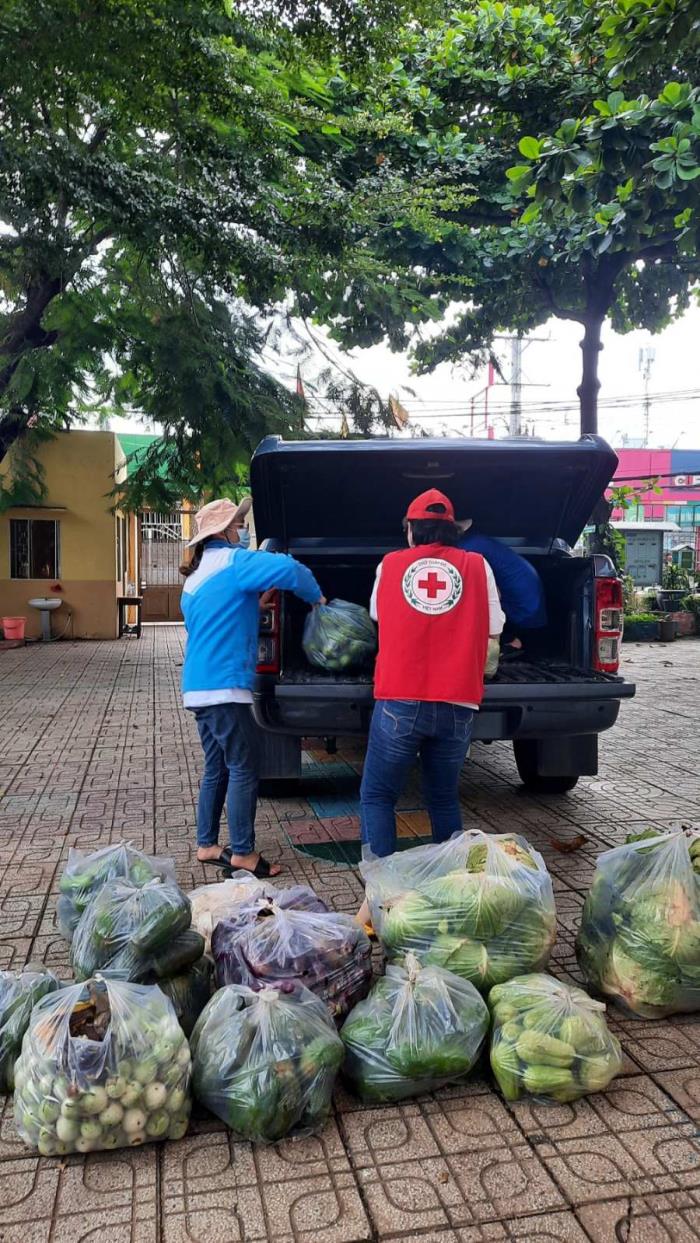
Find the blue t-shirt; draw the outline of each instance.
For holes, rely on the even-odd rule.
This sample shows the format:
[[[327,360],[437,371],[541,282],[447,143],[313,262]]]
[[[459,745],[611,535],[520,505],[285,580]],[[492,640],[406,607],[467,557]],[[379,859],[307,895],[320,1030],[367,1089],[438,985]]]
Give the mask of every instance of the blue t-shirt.
[[[543,585],[535,568],[523,557],[508,546],[494,539],[468,530],[460,541],[460,547],[467,551],[479,553],[486,559],[491,567],[501,598],[501,602],[507,621],[530,629],[547,625],[547,617]]]

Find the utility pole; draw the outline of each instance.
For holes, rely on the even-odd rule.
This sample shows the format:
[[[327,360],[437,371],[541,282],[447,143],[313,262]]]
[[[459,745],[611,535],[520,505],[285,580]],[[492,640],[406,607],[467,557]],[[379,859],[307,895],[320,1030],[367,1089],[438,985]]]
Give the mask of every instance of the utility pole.
[[[650,416],[651,402],[649,392],[649,386],[652,366],[655,360],[655,349],[650,346],[640,347],[638,368],[642,374],[644,386],[644,448],[648,447],[650,427]]]
[[[518,333],[511,338],[511,375],[510,379],[511,399],[509,433],[511,437],[519,437],[522,433],[521,419],[522,409],[522,368],[523,338],[522,333]]]

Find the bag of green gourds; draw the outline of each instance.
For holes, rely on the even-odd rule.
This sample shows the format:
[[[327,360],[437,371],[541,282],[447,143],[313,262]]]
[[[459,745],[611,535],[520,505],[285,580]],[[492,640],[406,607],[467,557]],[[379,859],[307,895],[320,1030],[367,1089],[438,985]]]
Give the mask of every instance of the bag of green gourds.
[[[152,974],[164,978],[180,973],[201,957],[204,951],[204,939],[190,929],[191,911],[189,900],[174,882],[154,880],[140,887],[119,878],[105,883],[80,920],[71,945],[71,962],[77,980],[87,979],[99,971],[114,977],[135,982],[143,981]]]
[[[488,1032],[489,1016],[486,1004],[472,984],[437,966],[422,967],[416,956],[408,953],[403,965],[390,965],[366,998],[352,1010],[340,1031],[347,1052],[342,1074],[351,1088],[366,1102],[388,1102],[401,1100],[433,1090],[462,1078],[472,1069]]]
[[[620,1042],[609,1032],[605,1019],[605,1004],[591,998],[581,989],[563,984],[547,974],[536,973],[516,978],[494,987],[487,999],[493,1020],[490,1055],[492,1069],[505,1099],[513,1102],[526,1095],[559,1103],[573,1101],[588,1093],[602,1091],[622,1068]]]
[[[45,996],[34,1008],[15,1072],[15,1122],[22,1141],[43,1155],[53,1156],[137,1146],[153,1140],[182,1138],[187,1129],[190,1110],[190,1051],[171,1004],[158,987],[146,987],[98,977]]]
[[[89,853],[70,848],[66,866],[60,879],[57,915],[60,931],[67,941],[71,941],[81,916],[106,882],[118,878],[126,880],[137,886],[141,886],[156,878],[175,881],[175,869],[173,859],[151,857],[124,841]]]

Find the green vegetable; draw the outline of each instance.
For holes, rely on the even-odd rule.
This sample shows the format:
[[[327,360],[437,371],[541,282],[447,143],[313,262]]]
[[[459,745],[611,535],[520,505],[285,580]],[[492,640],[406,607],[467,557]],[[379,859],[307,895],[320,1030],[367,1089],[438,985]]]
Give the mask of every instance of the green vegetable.
[[[157,988],[101,979],[74,985],[44,997],[34,1009],[17,1068],[14,1117],[22,1140],[45,1155],[108,1150],[166,1137],[173,1129],[183,1133],[190,1107],[190,1053],[170,1003]],[[172,1086],[166,1086],[164,1078],[175,1070]],[[127,1080],[124,1071],[135,1077]]]
[[[214,994],[198,1020],[191,1038],[195,1095],[241,1139],[274,1142],[291,1133],[296,1134],[319,1130],[328,1116],[335,1077],[344,1052],[324,1001],[302,986],[289,983],[288,989],[266,987],[257,993],[243,985],[227,985]]]
[[[341,1031],[346,1057],[343,1074],[350,1087],[365,1101],[396,1101],[422,1093],[463,1077],[474,1065],[487,1031],[488,1011],[482,999],[472,985],[440,967],[427,965],[423,968],[415,955],[407,954],[404,966],[389,965],[386,976],[350,1014]]]
[[[17,973],[0,971],[0,1093],[11,1092],[15,1084],[15,1065],[20,1053],[24,1035],[29,1025],[32,1010],[41,998],[59,989],[59,982],[53,973],[43,968],[30,966]]]
[[[370,664],[377,649],[376,629],[366,609],[356,604],[340,600],[332,600],[328,604],[319,606],[307,615],[302,640],[302,647],[310,663],[324,670],[343,670]]]
[[[101,849],[88,855],[76,850],[70,849],[68,863],[59,883],[58,920],[62,935],[70,942],[82,915],[104,884],[108,881],[119,878],[129,881],[133,885],[140,887],[157,878],[175,880],[173,860],[158,860],[150,857],[122,842]]]
[[[97,972],[132,981],[140,981],[176,972],[202,954],[204,947],[203,939],[193,932],[186,933],[191,921],[191,910],[188,899],[173,881],[154,880],[139,888],[127,880],[116,878],[105,882],[80,919],[71,944],[71,960],[77,979],[86,979]]]
[[[619,1043],[610,1033],[605,1022],[603,1004],[592,999],[581,989],[565,985],[544,974],[528,974],[495,987],[489,996],[493,1025],[491,1048],[491,1065],[498,1084],[507,1100],[516,1100],[526,1093],[560,1102],[575,1100],[589,1091],[601,1091],[621,1069],[622,1061]]]
[[[524,840],[513,835],[490,835],[471,830],[438,845],[423,847],[363,864],[362,871],[374,926],[390,961],[400,961],[407,951],[416,952],[424,964],[438,965],[467,979],[483,992],[514,976],[546,965],[555,935],[555,911],[551,880],[540,856]]]
[[[600,855],[594,880],[585,903],[576,947],[578,960],[587,981],[634,1013],[648,1018],[700,1010],[700,881],[695,866],[700,838],[688,838],[684,832],[662,834],[648,830],[628,837],[625,845]]]

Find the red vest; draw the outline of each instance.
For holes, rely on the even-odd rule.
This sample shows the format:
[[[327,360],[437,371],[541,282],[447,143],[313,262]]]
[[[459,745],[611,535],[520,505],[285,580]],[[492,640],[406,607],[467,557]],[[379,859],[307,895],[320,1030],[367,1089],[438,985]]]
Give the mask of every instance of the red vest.
[[[383,559],[377,598],[379,646],[374,685],[375,698],[480,704],[484,691],[484,676],[489,634],[489,608],[485,564],[481,555],[438,544],[430,544],[391,553]]]

